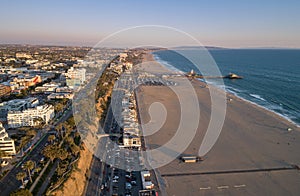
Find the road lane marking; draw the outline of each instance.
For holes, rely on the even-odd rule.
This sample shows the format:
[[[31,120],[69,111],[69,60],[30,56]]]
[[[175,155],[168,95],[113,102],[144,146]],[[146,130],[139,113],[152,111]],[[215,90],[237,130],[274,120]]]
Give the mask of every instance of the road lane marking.
[[[240,184],[242,185],[234,185],[234,188],[241,188],[247,186],[244,184]]]
[[[228,186],[220,186],[216,188],[220,189],[228,189],[230,187]]]
[[[211,187],[200,187],[200,190],[207,190],[211,189]]]

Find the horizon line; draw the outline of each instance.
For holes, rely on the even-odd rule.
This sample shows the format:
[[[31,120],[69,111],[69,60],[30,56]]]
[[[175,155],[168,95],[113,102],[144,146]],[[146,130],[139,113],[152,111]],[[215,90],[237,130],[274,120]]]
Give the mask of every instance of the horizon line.
[[[200,47],[204,47],[210,49],[210,48],[213,49],[300,49],[300,47],[296,47],[278,46],[251,46],[233,47],[217,46],[205,45],[201,46],[197,45],[181,45],[174,47],[169,47],[172,48],[181,48],[188,47],[186,48]],[[42,43],[37,44],[29,43],[0,43],[0,46],[8,45],[15,46],[43,46],[48,47],[46,46],[53,47],[73,47],[92,48],[96,48],[94,47],[98,44],[94,44],[93,46],[86,44],[87,45],[83,44],[82,45],[78,44],[67,43],[63,44],[54,44],[48,43],[50,44]],[[127,46],[125,47],[98,47],[101,48],[114,48],[124,49],[128,49],[132,48]],[[147,47],[146,46],[144,47],[139,47],[142,48],[148,48],[151,46]],[[152,47],[152,48],[156,48],[156,47]],[[159,47],[157,47],[157,48],[161,48]]]

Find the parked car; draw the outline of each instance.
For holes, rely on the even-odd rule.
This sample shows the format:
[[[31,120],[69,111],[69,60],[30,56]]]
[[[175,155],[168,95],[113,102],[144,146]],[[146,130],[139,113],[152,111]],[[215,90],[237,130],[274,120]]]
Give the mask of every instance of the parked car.
[[[131,189],[132,187],[132,185],[130,183],[126,182],[125,185],[126,190],[127,189]]]

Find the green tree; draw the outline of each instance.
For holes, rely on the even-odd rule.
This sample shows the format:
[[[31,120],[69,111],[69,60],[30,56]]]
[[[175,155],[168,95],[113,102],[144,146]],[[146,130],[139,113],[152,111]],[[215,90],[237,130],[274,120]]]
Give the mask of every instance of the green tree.
[[[44,118],[43,120],[41,117],[36,117],[38,118],[34,118],[33,120],[36,127],[36,128],[40,129],[43,128],[43,127],[45,124]]]
[[[81,136],[80,135],[77,131],[74,136],[74,142],[78,147],[80,144]]]
[[[55,139],[56,138],[55,135],[51,135],[48,137],[48,141],[52,144],[53,144],[53,142]]]
[[[60,123],[55,127],[55,129],[58,133],[61,138],[63,138],[63,125],[64,124]]]
[[[77,156],[80,151],[80,147],[74,144],[71,144],[70,147],[72,154],[76,156],[76,154]]]
[[[27,189],[21,189],[15,192],[10,194],[10,196],[32,196],[32,193]]]
[[[43,169],[41,167],[37,167],[37,169],[36,167],[34,171],[37,173],[38,173]]]
[[[16,174],[16,179],[22,182],[23,187],[24,185],[24,178],[26,178],[26,176],[27,176],[25,172],[20,172]]]
[[[7,153],[4,151],[0,150],[0,159],[7,156]]]
[[[75,142],[74,141],[73,137],[70,136],[66,138],[65,141],[70,145],[71,145]]]
[[[48,145],[48,146],[44,148],[43,153],[43,155],[50,159],[53,164],[54,159],[57,158],[57,153],[58,147],[54,145]]]
[[[68,153],[65,149],[61,148],[60,148],[57,153],[57,158],[61,159],[59,160],[64,160],[68,157]]]
[[[26,135],[34,137],[36,135],[36,131],[32,129],[30,129],[26,131]]]
[[[31,160],[27,161],[24,165],[24,169],[26,169],[28,173],[29,179],[30,177],[30,182],[32,182],[31,171],[33,168],[34,170],[35,165],[34,161]]]

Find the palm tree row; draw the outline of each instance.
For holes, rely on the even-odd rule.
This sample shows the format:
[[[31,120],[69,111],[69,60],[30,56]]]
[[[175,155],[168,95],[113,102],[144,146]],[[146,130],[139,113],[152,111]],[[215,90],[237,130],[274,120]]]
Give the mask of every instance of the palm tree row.
[[[32,179],[31,172],[35,167],[35,162],[31,160],[28,161],[24,163],[24,168],[23,166],[24,170],[28,171],[27,172],[27,175],[25,171],[21,172],[17,173],[16,175],[16,179],[21,181],[23,186],[24,186],[24,180],[28,175],[31,183],[32,183]]]

